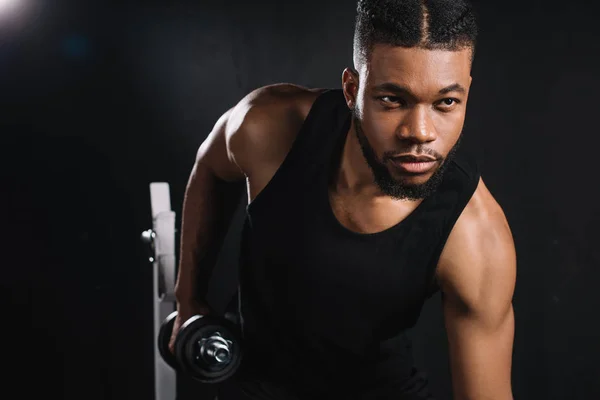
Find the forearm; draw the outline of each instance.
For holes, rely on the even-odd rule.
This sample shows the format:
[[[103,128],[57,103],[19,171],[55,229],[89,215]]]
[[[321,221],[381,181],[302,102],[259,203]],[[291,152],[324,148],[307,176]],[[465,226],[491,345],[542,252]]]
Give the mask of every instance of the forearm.
[[[215,176],[210,169],[201,163],[196,163],[190,175],[186,189],[183,206],[181,227],[179,268],[175,292],[178,299],[186,301],[193,297],[204,299],[208,289],[208,285],[224,238],[244,187],[243,182],[228,183]]]

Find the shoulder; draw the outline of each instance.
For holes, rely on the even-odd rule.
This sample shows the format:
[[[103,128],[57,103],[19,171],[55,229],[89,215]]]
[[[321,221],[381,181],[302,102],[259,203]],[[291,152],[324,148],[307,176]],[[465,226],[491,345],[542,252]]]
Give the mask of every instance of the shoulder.
[[[437,279],[443,294],[458,299],[467,307],[477,307],[484,303],[497,301],[511,297],[514,289],[516,274],[516,253],[511,231],[503,210],[480,178],[477,189],[454,226],[438,262]]]
[[[256,167],[257,161],[278,164],[285,156],[307,116],[314,102],[325,89],[310,89],[302,86],[286,83],[280,83],[259,88],[248,94],[234,107],[228,111],[227,118],[226,138],[230,155],[243,172],[248,173]]]

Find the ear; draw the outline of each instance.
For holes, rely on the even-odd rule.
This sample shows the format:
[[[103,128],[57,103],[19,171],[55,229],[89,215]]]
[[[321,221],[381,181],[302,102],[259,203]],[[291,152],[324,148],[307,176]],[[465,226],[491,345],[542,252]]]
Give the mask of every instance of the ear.
[[[350,109],[355,109],[359,85],[359,79],[358,72],[352,68],[345,68],[343,72],[342,79],[342,86],[344,94],[347,104]]]

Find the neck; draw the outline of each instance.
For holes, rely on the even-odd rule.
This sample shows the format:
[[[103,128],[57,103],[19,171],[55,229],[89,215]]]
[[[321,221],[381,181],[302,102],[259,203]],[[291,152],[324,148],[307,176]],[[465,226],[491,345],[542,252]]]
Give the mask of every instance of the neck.
[[[333,187],[336,192],[351,195],[365,195],[374,197],[383,195],[376,184],[374,178],[373,174],[362,153],[362,151],[356,135],[354,122],[352,122],[343,147],[338,168],[334,176]]]

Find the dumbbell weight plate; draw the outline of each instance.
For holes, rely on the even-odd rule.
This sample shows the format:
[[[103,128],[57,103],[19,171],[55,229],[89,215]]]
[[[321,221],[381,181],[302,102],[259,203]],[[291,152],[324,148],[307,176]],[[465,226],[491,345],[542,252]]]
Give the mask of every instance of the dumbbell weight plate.
[[[175,311],[168,316],[162,323],[159,331],[158,340],[158,346],[159,352],[164,361],[172,368],[177,371],[180,371],[175,355],[170,351],[168,346],[172,333],[176,317],[178,313]]]
[[[176,338],[175,349],[176,358],[183,372],[204,383],[218,383],[226,380],[235,374],[241,364],[242,356],[241,338],[235,325],[226,319],[207,316],[194,316],[183,324]],[[212,337],[216,332],[229,343],[230,360],[228,362],[211,364],[206,362],[200,355],[200,347],[203,340]]]

